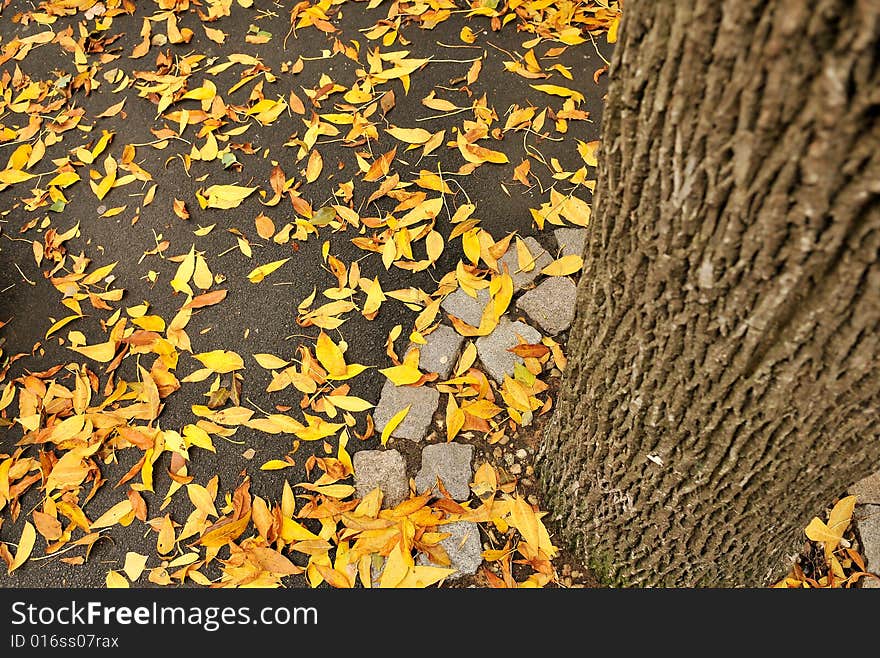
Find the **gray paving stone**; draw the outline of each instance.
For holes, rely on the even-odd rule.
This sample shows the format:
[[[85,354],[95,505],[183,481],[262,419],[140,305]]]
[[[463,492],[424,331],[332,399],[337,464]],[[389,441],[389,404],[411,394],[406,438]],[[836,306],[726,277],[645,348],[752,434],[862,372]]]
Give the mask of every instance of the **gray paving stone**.
[[[862,544],[862,554],[866,562],[866,570],[872,573],[880,574],[880,505],[868,504],[870,505],[857,505],[855,515],[858,533]],[[865,577],[861,581],[863,587],[872,588],[880,588],[880,579]]]
[[[849,490],[849,494],[858,496],[857,502],[860,504],[876,504],[880,505],[880,470],[854,484]]]
[[[380,488],[384,495],[383,501],[385,507],[393,507],[407,498],[409,494],[409,489],[405,461],[402,455],[396,450],[362,450],[355,453],[352,458],[356,492],[358,497],[364,497],[376,488]]]
[[[434,412],[437,408],[439,401],[439,393],[435,388],[428,386],[413,387],[407,386],[395,386],[390,380],[386,380],[382,390],[379,402],[374,412],[373,417],[377,431],[381,433],[392,417],[401,410],[409,405],[410,409],[407,414],[397,427],[391,433],[392,437],[409,439],[413,441],[421,441],[427,433]]]
[[[587,233],[586,229],[566,228],[554,229],[554,234],[558,246],[561,251],[561,256],[572,255],[583,256],[584,247]]]
[[[517,308],[527,314],[546,334],[555,335],[567,329],[571,324],[574,318],[577,295],[577,286],[567,277],[548,277],[535,288],[524,293],[517,301]]]
[[[473,445],[452,442],[429,445],[423,449],[421,469],[415,477],[416,490],[420,493],[428,489],[434,489],[438,496],[437,479],[442,480],[444,486],[453,499],[460,501],[467,500],[470,496],[470,484],[472,473]]]
[[[432,333],[425,337],[427,342],[423,345],[409,344],[407,352],[418,346],[420,352],[419,368],[424,372],[437,372],[441,379],[448,378],[457,359],[464,339],[460,334],[452,328],[445,325],[439,325]]]
[[[487,373],[497,381],[502,382],[505,374],[513,376],[515,363],[523,363],[522,358],[506,350],[516,346],[519,342],[517,333],[528,343],[538,343],[541,339],[541,334],[529,325],[519,321],[511,321],[503,316],[498,326],[490,335],[480,337],[475,341],[478,355]]]
[[[488,287],[477,291],[477,299],[472,297],[459,288],[447,296],[441,303],[441,307],[444,311],[457,317],[469,324],[478,328],[485,306],[490,302],[490,297]]]
[[[437,527],[437,532],[450,533],[450,536],[440,542],[450,559],[451,567],[457,571],[447,578],[451,580],[476,573],[482,563],[481,546],[479,529],[476,523],[467,521],[459,521]],[[435,566],[425,554],[420,554],[417,559],[418,564]]]
[[[498,262],[499,269],[503,271],[502,263],[507,265],[513,284],[514,292],[518,291],[530,284],[540,275],[540,270],[554,261],[552,255],[544,249],[534,237],[528,236],[524,241],[534,259],[534,267],[528,272],[519,270],[518,256],[514,237],[505,255]]]

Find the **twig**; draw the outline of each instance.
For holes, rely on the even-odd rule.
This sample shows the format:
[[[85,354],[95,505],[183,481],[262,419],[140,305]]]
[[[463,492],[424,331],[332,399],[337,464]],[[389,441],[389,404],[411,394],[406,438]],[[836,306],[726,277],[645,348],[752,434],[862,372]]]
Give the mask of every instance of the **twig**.
[[[474,110],[474,106],[470,106],[472,107],[461,108],[441,114],[428,116],[424,117],[419,117],[414,120],[418,121],[426,121],[436,119],[443,118],[454,115],[460,113]]]
[[[36,287],[36,283],[27,278],[17,263],[14,263],[15,268],[16,268],[24,280],[29,284]]]
[[[590,38],[594,46],[594,48],[599,56],[607,66],[610,66],[610,61],[605,58],[599,50],[595,40],[591,32],[587,32],[590,36]]]

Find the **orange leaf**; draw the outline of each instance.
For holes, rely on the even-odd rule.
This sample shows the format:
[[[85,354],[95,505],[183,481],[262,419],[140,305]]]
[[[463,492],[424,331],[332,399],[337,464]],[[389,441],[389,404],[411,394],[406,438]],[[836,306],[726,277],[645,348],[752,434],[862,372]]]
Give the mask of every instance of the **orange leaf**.
[[[182,309],[195,309],[217,304],[226,298],[228,290],[222,289],[201,294],[195,297],[186,304]]]

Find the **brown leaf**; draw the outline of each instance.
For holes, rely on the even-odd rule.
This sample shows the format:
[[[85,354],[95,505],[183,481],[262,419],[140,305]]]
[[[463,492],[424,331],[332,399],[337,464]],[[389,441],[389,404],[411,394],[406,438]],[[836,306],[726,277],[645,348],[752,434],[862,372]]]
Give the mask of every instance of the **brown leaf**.
[[[173,210],[176,215],[180,218],[187,221],[190,217],[189,211],[187,209],[184,201],[175,198],[173,201]]]
[[[511,352],[521,357],[525,358],[529,357],[540,358],[544,356],[550,352],[550,348],[542,344],[530,344],[524,343],[508,349]]]
[[[374,161],[365,175],[364,180],[369,182],[378,180],[389,173],[391,164],[396,156],[397,147],[394,147],[392,150],[382,155]]]
[[[303,103],[301,99],[291,89],[288,100],[288,104],[291,110],[296,113],[301,115],[305,114],[305,108]]]
[[[271,218],[262,213],[260,213],[255,219],[255,224],[258,235],[263,239],[267,240],[272,238],[276,230],[274,223]]]
[[[224,289],[220,289],[201,294],[196,296],[182,308],[187,309],[194,309],[214,305],[222,301],[226,298],[228,290]]]
[[[37,531],[47,540],[52,541],[59,539],[62,535],[62,527],[60,522],[54,517],[48,514],[38,511],[33,511],[32,516]]]
[[[287,558],[277,551],[267,547],[255,547],[247,551],[254,558],[254,562],[267,571],[274,574],[283,576],[303,573],[304,569],[296,565]]]
[[[147,516],[147,509],[146,504],[142,496],[136,491],[130,488],[128,492],[128,497],[132,504],[132,508],[134,511],[135,517],[145,523]]]

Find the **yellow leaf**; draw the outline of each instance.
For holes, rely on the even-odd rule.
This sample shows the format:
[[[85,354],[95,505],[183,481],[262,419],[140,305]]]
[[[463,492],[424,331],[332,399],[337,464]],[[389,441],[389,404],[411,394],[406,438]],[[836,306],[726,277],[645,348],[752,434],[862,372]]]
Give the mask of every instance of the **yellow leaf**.
[[[470,260],[472,264],[476,265],[480,257],[481,252],[479,238],[479,232],[483,229],[472,229],[462,233],[462,247],[466,257]]]
[[[332,396],[328,396],[327,400],[331,402],[334,406],[347,411],[354,412],[360,412],[364,411],[375,406],[371,403],[356,396],[334,395]]]
[[[521,497],[518,496],[510,501],[511,522],[517,529],[523,537],[525,541],[535,548],[539,547],[539,531],[538,526],[539,522],[531,505]]]
[[[310,155],[306,169],[306,180],[309,184],[315,182],[320,176],[323,169],[323,160],[320,154],[317,150],[313,150]]]
[[[90,285],[95,284],[104,279],[109,275],[116,266],[117,262],[114,262],[107,265],[97,268],[79,282],[84,285]]]
[[[438,174],[425,170],[420,170],[419,177],[413,181],[420,187],[427,189],[443,192],[447,194],[451,194],[452,190],[444,180]]]
[[[841,542],[844,533],[850,524],[856,500],[856,496],[847,496],[839,501],[830,512],[828,525],[815,516],[805,529],[805,533],[810,540],[824,543],[827,555],[834,551]]]
[[[197,255],[192,281],[202,290],[206,290],[212,286],[214,280],[206,261],[202,255]]]
[[[463,410],[470,414],[487,420],[493,417],[502,411],[502,409],[490,401],[485,399],[483,399],[464,406]]]
[[[145,567],[148,558],[146,555],[142,555],[138,553],[129,551],[126,554],[123,570],[130,581],[136,581],[141,575]]]
[[[421,128],[415,128],[409,129],[396,127],[392,127],[385,130],[398,140],[411,144],[421,145],[428,141],[433,136],[430,132]]]
[[[586,143],[580,140],[577,140],[577,149],[582,158],[587,165],[594,167],[598,166],[597,152],[600,142],[598,141],[593,141]]]
[[[34,177],[33,175],[16,169],[9,169],[0,171],[0,184],[3,184],[7,185],[22,182],[30,179]]]
[[[287,262],[290,258],[286,258],[275,261],[254,268],[246,277],[253,283],[259,283],[267,276],[279,268]]]
[[[118,206],[119,207],[110,208],[99,216],[103,218],[108,218],[113,217],[120,214],[125,211],[128,205]]]
[[[497,473],[493,467],[488,462],[484,462],[476,471],[470,487],[474,494],[483,499],[488,496],[494,494],[498,487]]]
[[[386,425],[381,434],[381,445],[386,445],[392,433],[401,423],[409,412],[411,405],[407,405],[406,407],[393,415]]]
[[[191,90],[185,93],[181,98],[181,100],[195,100],[204,101],[213,99],[216,94],[216,86],[209,79],[203,82],[202,86]]]
[[[251,514],[247,513],[246,515],[236,520],[217,527],[206,532],[200,538],[199,543],[207,547],[217,547],[222,546],[230,541],[235,539],[243,533],[250,521]]]
[[[130,500],[126,499],[113,506],[90,525],[93,530],[112,526],[119,522],[125,516],[131,512],[133,508]]]
[[[288,362],[274,355],[266,353],[261,353],[252,355],[260,366],[266,369],[279,369],[287,367]]]
[[[617,40],[620,21],[620,17],[619,15],[614,18],[609,26],[607,34],[607,40],[609,44],[616,43]]]
[[[535,257],[531,254],[525,241],[517,237],[515,242],[517,257],[517,262],[519,270],[523,272],[529,272],[533,270],[535,266]]]
[[[402,365],[390,367],[378,370],[383,374],[397,386],[412,384],[418,381],[423,376],[418,368],[403,363]]]
[[[347,368],[342,351],[325,332],[321,331],[317,340],[315,352],[318,360],[331,376],[342,376],[346,374]]]
[[[66,171],[58,174],[49,181],[46,185],[64,188],[80,180],[80,176],[74,171]]]
[[[397,543],[391,551],[385,563],[379,583],[379,588],[395,588],[406,578],[411,566],[412,559],[408,552],[405,552],[401,545]]]
[[[569,80],[573,80],[573,76],[569,69],[564,66],[560,64],[556,64],[552,66],[549,69],[558,71],[559,73]]]
[[[167,555],[171,553],[174,547],[175,541],[175,534],[173,524],[169,515],[166,514],[162,519],[158,535],[157,544],[157,550],[160,555]]]
[[[212,185],[204,191],[203,196],[206,197],[205,208],[229,209],[238,207],[242,201],[257,189],[256,187],[247,187],[235,185]]]
[[[449,393],[446,412],[446,425],[447,441],[452,441],[461,430],[466,419],[463,411],[458,406],[453,395]]]
[[[419,565],[411,568],[403,579],[397,584],[396,588],[426,588],[442,580],[455,573],[455,569],[451,568],[423,565]]]
[[[74,320],[83,317],[80,315],[74,314],[61,319],[54,323],[49,329],[44,336],[47,338],[56,331],[62,328],[69,323]]]
[[[427,257],[432,263],[438,260],[444,249],[444,241],[442,235],[438,232],[433,230],[426,236],[425,243]]]
[[[203,25],[205,32],[209,39],[219,44],[223,44],[226,38],[226,34],[221,30],[207,27]]]
[[[301,429],[295,429],[293,433],[300,439],[306,441],[313,441],[325,438],[334,434],[345,425],[341,423],[330,423],[319,417],[312,416],[308,414],[303,414],[309,424]]]
[[[423,376],[418,367],[420,352],[417,348],[408,352],[401,365],[380,369],[381,372],[397,386],[411,384],[416,382]]]
[[[29,557],[33,549],[36,538],[36,531],[33,525],[29,522],[25,522],[12,563],[8,567],[7,573],[10,574],[24,563]]]
[[[286,516],[282,519],[281,537],[285,542],[318,540],[320,537],[316,535],[302,525]]]
[[[211,437],[205,430],[198,426],[190,424],[183,428],[183,436],[187,447],[194,446],[214,452],[216,452]]]
[[[244,368],[244,363],[242,357],[235,352],[223,350],[216,350],[205,353],[195,354],[193,356],[198,360],[207,368],[219,374],[223,374]]]
[[[130,586],[125,577],[115,570],[110,570],[107,575],[105,580],[107,588],[129,588]]]
[[[170,284],[175,291],[179,292],[183,292],[189,295],[194,294],[188,283],[194,274],[196,262],[194,245],[192,245],[190,251],[181,261]]]
[[[295,465],[289,462],[277,459],[273,459],[268,461],[261,465],[260,469],[266,471],[270,471],[279,470],[293,466]]]
[[[585,100],[583,95],[576,91],[561,86],[548,84],[532,84],[531,87],[539,91],[552,95],[571,98],[577,103],[579,103]]]
[[[570,254],[560,258],[546,266],[540,271],[544,274],[550,276],[566,276],[578,271],[583,267],[583,260],[581,256],[574,254]]]
[[[343,499],[355,493],[355,489],[352,485],[342,484],[333,484],[331,485],[321,485],[315,486],[313,490],[318,493],[335,498]]]
[[[848,527],[851,521],[857,498],[856,496],[852,495],[843,498],[838,501],[830,512],[829,517],[828,526],[834,531],[839,531],[841,535]]]
[[[132,323],[144,330],[148,331],[161,332],[165,330],[166,324],[163,318],[157,315],[145,315],[140,317],[136,317],[132,319]]]
[[[192,405],[191,410],[197,415],[223,425],[239,425],[248,421],[254,413],[252,410],[245,407],[230,407],[216,411],[212,410],[208,407],[203,405]]]
[[[101,362],[108,362],[113,359],[116,351],[115,341],[111,340],[104,343],[70,348],[88,358]]]
[[[328,374],[327,379],[332,380],[347,380],[359,374],[368,368],[368,366],[354,363],[356,364],[347,364],[346,371],[343,375],[332,375]]]
[[[206,515],[210,515],[217,516],[217,512],[212,495],[207,488],[194,483],[186,484],[188,497],[195,507]]]

